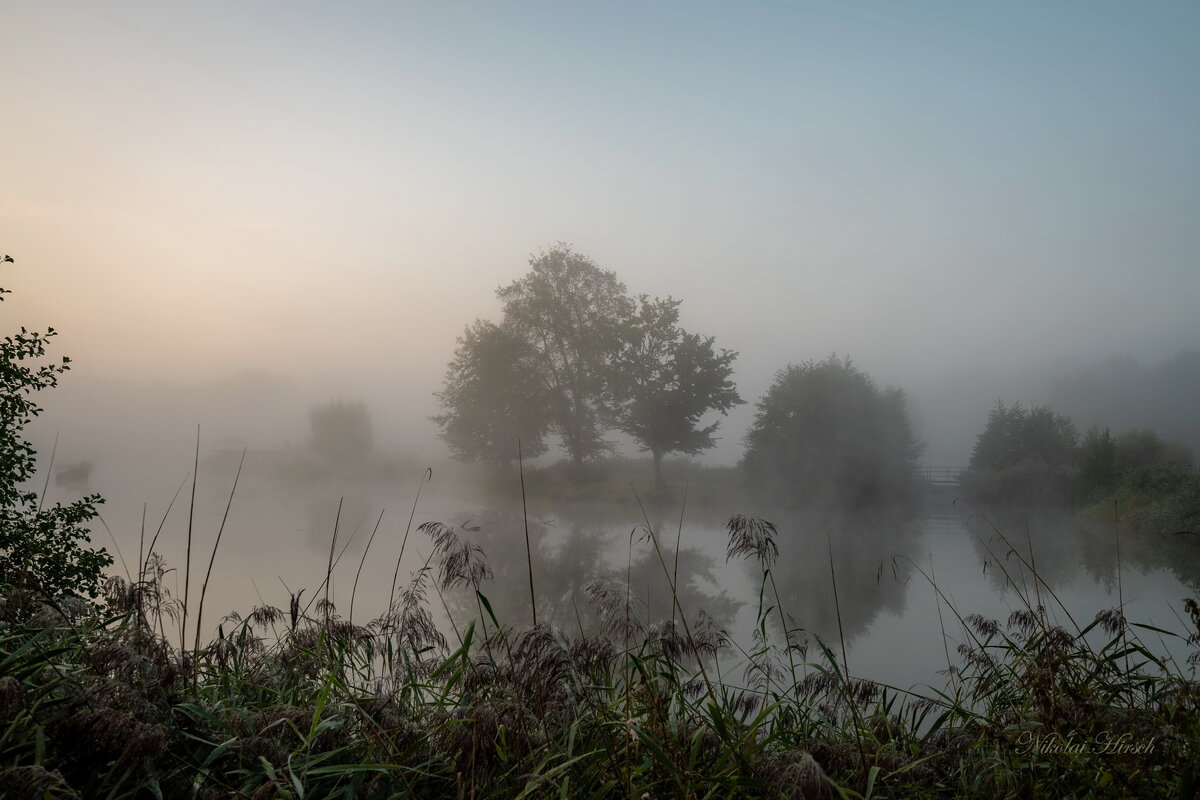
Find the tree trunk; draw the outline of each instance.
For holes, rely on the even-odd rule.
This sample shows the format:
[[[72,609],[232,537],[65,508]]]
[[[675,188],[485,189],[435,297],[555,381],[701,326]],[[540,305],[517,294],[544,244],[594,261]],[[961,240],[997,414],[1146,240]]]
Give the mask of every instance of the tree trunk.
[[[655,489],[659,491],[664,490],[665,486],[662,475],[662,451],[657,449],[652,451],[654,468],[655,485]]]

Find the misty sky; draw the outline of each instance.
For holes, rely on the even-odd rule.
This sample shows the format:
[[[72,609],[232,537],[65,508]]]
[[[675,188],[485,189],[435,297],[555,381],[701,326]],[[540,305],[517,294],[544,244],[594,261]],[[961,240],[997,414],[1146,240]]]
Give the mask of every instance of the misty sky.
[[[20,324],[61,329],[56,348],[78,364],[60,392],[82,392],[90,381],[214,382],[248,369],[264,369],[315,397],[365,398],[386,428],[432,444],[436,391],[462,328],[476,317],[499,318],[494,289],[523,275],[530,254],[563,239],[618,274],[632,292],[681,297],[683,325],[741,353],[735,375],[743,397],[753,402],[785,363],[846,352],[881,382],[902,384],[913,395],[935,460],[966,461],[938,435],[938,409],[954,405],[956,388],[1032,364],[1124,353],[1153,363],[1200,343],[1200,225],[1200,5],[1193,3],[848,3],[795,1],[774,3],[5,3],[0,31],[0,249],[18,259],[3,272],[5,332]],[[745,407],[726,423],[719,456],[736,459],[750,411]],[[196,421],[181,409],[178,426],[185,441]]]

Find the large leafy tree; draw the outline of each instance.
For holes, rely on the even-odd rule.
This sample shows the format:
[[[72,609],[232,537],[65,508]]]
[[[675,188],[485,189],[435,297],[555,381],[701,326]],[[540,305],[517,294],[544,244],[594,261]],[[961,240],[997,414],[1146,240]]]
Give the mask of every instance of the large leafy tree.
[[[507,465],[518,457],[518,441],[522,455],[535,456],[546,451],[545,437],[550,421],[548,392],[532,350],[525,340],[490,322],[478,320],[464,331],[447,371],[443,390],[435,394],[447,412],[431,418],[441,427],[440,435],[457,458]]]
[[[589,258],[573,251],[569,245],[562,243],[531,258],[529,274],[496,292],[504,307],[503,330],[520,341],[527,349],[528,363],[545,386],[552,426],[576,465],[612,449],[602,436],[613,417],[606,386],[612,359],[619,349],[622,321],[631,313],[632,301],[627,297],[625,287],[612,272],[600,268]]]
[[[923,447],[913,435],[904,393],[898,389],[882,390],[849,360],[832,356],[822,361],[789,366],[779,371],[767,393],[758,401],[756,415],[745,440],[746,447],[743,464],[750,485],[778,503],[814,506],[832,504],[857,508],[914,501],[918,492],[917,460]]]
[[[44,334],[23,329],[0,340],[0,589],[6,597],[5,614],[20,616],[31,595],[55,598],[66,596],[97,597],[104,569],[113,561],[103,549],[94,550],[85,546],[90,540],[87,524],[97,516],[96,507],[103,500],[95,494],[66,505],[58,503],[46,508],[36,492],[26,488],[36,471],[36,451],[23,436],[24,429],[41,410],[31,397],[36,392],[56,386],[60,375],[70,368],[67,356],[58,363],[43,363],[48,340],[56,334],[51,327]],[[9,292],[0,288],[0,300]],[[3,262],[12,262],[13,258],[4,255]]]
[[[616,403],[618,427],[637,441],[643,450],[652,453],[657,486],[663,486],[661,464],[664,454],[675,453],[693,454],[712,447],[719,421],[701,427],[701,418],[712,410],[724,414],[732,407],[743,402],[730,378],[736,352],[714,349],[714,338],[687,333],[678,324],[680,301],[672,298],[650,300],[645,294],[639,297],[636,312],[624,320],[621,330],[621,345],[612,365],[611,392]]]

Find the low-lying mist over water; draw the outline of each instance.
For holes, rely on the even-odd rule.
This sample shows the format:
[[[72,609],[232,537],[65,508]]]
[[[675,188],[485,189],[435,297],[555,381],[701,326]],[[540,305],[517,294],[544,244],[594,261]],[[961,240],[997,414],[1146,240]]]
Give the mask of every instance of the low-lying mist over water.
[[[106,499],[93,541],[112,550],[114,538],[122,553],[112,571],[135,570],[151,540],[172,570],[167,583],[179,596],[189,521],[194,529],[194,563],[205,564],[218,531],[225,527],[202,629],[212,632],[231,610],[242,613],[265,603],[285,607],[291,593],[322,587],[336,525],[330,599],[347,614],[353,588],[356,622],[366,623],[388,605],[388,588],[397,575],[402,585],[433,553],[433,543],[417,529],[425,522],[442,522],[481,548],[494,575],[482,588],[504,624],[523,625],[531,621],[524,534],[527,519],[540,622],[568,631],[597,632],[601,616],[588,591],[598,581],[627,597],[645,625],[674,618],[671,585],[646,530],[653,530],[676,584],[681,605],[689,615],[704,611],[716,626],[747,642],[758,618],[762,569],[728,553],[727,520],[741,513],[772,521],[778,532],[779,560],[771,568],[788,623],[805,630],[815,655],[818,637],[828,644],[844,637],[855,674],[898,684],[937,683],[937,674],[954,661],[954,636],[943,644],[937,616],[976,613],[1003,620],[1026,603],[1050,603],[1051,592],[1062,598],[1066,611],[1089,617],[1124,601],[1126,615],[1152,624],[1174,623],[1182,599],[1200,592],[1200,550],[1170,529],[1140,537],[1126,530],[1122,565],[1123,592],[1118,598],[1118,525],[1102,514],[1082,520],[1061,508],[995,509],[995,517],[963,496],[961,485],[940,483],[940,473],[922,490],[915,506],[783,504],[762,497],[739,469],[668,459],[666,493],[656,491],[649,461],[615,461],[577,474],[548,456],[524,465],[525,500],[519,470],[432,460],[428,469],[402,448],[386,449],[368,424],[360,458],[322,448],[312,428],[323,424],[286,392],[240,395],[227,384],[205,398],[209,412],[236,398],[247,418],[262,422],[251,435],[211,433],[202,425],[195,507],[188,520],[193,443],[166,435],[165,421],[157,431],[168,440],[134,436],[118,418],[72,443],[60,436],[47,501],[65,501],[98,490]],[[435,613],[448,629],[447,612],[464,619],[476,613],[469,595],[451,592]],[[346,417],[375,418],[366,408],[345,402],[326,403],[307,410],[340,411]],[[260,407],[293,409],[295,428],[283,424]],[[807,497],[811,486],[796,483],[795,497]],[[247,451],[240,476],[236,473],[243,448]],[[254,375],[261,386],[281,386]]]

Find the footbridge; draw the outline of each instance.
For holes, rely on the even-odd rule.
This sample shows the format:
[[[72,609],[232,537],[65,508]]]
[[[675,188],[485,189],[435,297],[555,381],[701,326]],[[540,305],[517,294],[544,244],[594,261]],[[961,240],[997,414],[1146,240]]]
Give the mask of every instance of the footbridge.
[[[967,470],[961,467],[953,467],[924,465],[920,467],[919,474],[931,489],[946,490],[958,489]]]

